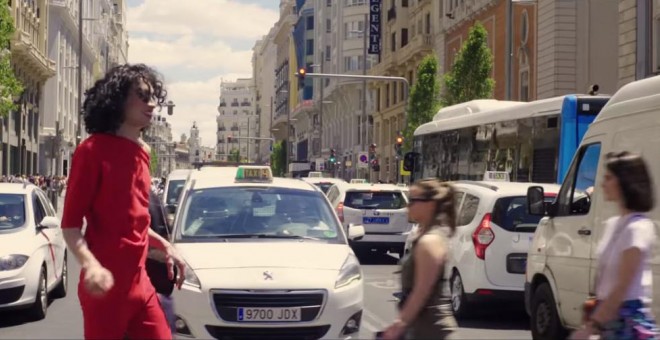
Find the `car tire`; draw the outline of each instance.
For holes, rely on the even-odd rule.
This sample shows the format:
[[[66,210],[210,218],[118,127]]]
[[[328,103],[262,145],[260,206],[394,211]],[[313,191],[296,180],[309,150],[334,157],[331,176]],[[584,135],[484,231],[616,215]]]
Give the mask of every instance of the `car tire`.
[[[568,336],[568,332],[562,325],[560,321],[552,291],[548,283],[541,283],[533,293],[531,301],[530,329],[534,340],[547,340],[564,339]]]
[[[470,309],[464,289],[461,277],[457,270],[454,270],[450,281],[451,301],[451,307],[453,312],[456,319],[466,319],[469,315],[469,309]]]
[[[36,296],[35,301],[28,311],[29,315],[36,321],[44,319],[46,317],[48,304],[48,299],[46,275],[46,268],[42,267],[39,279],[39,283]]]
[[[55,298],[62,298],[66,297],[68,289],[68,271],[67,254],[65,250],[62,270],[61,273],[61,280],[52,292],[52,296]]]

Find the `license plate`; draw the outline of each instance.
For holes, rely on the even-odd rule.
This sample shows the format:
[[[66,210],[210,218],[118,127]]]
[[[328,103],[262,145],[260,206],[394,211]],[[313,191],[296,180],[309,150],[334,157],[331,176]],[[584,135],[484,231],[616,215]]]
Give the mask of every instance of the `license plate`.
[[[363,223],[366,224],[389,224],[389,217],[363,217]]]
[[[301,308],[249,308],[239,307],[237,310],[237,321],[242,322],[266,322],[270,321],[275,322],[292,322],[301,321]]]

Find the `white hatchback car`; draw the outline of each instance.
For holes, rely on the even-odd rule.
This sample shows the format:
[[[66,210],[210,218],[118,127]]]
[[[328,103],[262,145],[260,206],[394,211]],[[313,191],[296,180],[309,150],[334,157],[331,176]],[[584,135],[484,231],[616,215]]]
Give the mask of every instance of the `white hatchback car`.
[[[456,189],[457,226],[456,233],[450,240],[450,254],[448,263],[445,267],[447,271],[446,275],[450,280],[452,307],[458,318],[469,316],[473,303],[489,300],[499,300],[520,302],[522,307],[524,300],[524,288],[527,254],[538,223],[541,217],[528,214],[526,195],[529,186],[539,185],[543,186],[549,201],[553,200],[559,189],[559,185],[545,184],[501,182],[459,181],[453,183]]]
[[[27,308],[30,315],[37,320],[45,317],[47,312],[49,293],[54,297],[66,297],[68,280],[66,244],[63,238],[59,220],[51,203],[42,190],[32,184],[14,183],[0,183],[0,310]]]
[[[380,252],[387,252],[398,253],[400,257],[403,256],[405,242],[413,225],[408,221],[407,208],[408,201],[407,196],[408,188],[389,184],[365,184],[337,183],[328,190],[327,197],[336,211],[345,228],[352,224],[363,225],[366,233],[365,237],[350,244],[356,252],[370,251],[374,249]]]
[[[345,339],[357,336],[360,327],[363,304],[363,286],[362,273],[358,260],[348,245],[347,238],[337,217],[324,194],[314,185],[295,179],[273,178],[269,167],[253,166],[239,166],[235,172],[235,177],[219,176],[213,171],[192,171],[187,181],[175,220],[173,242],[187,263],[185,282],[181,290],[175,290],[173,295],[176,308],[176,331],[180,336],[202,338],[265,338]],[[348,238],[355,239],[365,236],[362,226],[351,226],[348,230]]]

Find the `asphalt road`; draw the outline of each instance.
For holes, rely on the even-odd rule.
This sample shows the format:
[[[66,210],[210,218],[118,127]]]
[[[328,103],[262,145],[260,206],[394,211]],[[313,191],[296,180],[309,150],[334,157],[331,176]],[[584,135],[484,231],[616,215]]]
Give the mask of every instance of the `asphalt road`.
[[[77,296],[79,266],[73,257],[69,257],[69,293],[66,298],[51,301],[47,316],[44,320],[33,322],[26,318],[20,312],[0,312],[0,339],[79,339],[83,338],[82,325],[82,316]],[[372,254],[361,258],[365,280],[365,306],[359,339],[373,339],[375,332],[385,329],[396,316],[396,302],[392,294],[398,290],[398,275],[393,273],[398,269],[396,258],[392,256]],[[481,314],[468,321],[461,322],[458,337],[462,339],[532,339],[528,326],[529,320],[521,306],[485,306]]]
[[[81,339],[83,335],[82,330],[82,317],[76,293],[78,278],[79,267],[74,259],[70,258],[69,263],[70,276],[69,289],[69,295],[65,298],[52,301],[47,316],[44,320],[33,322],[27,319],[19,312],[0,312],[0,339]],[[373,339],[375,332],[384,329],[396,316],[396,302],[392,294],[398,290],[398,277],[394,273],[397,269],[396,263],[398,259],[385,255],[374,255],[361,259],[365,278],[365,310],[363,314],[363,321],[359,339]],[[522,308],[509,308],[503,309],[501,305],[497,308],[484,309],[483,314],[460,324],[459,339],[531,339],[531,335],[528,329],[528,319]]]

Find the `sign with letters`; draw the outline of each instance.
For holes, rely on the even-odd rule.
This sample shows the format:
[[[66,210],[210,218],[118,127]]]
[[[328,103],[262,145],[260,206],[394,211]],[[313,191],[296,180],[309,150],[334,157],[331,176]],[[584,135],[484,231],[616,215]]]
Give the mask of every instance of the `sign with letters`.
[[[369,23],[369,39],[368,54],[380,54],[381,50],[381,41],[382,7],[382,0],[370,0]]]

